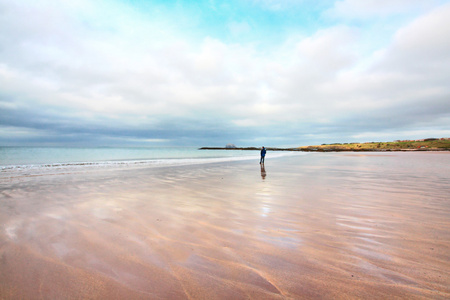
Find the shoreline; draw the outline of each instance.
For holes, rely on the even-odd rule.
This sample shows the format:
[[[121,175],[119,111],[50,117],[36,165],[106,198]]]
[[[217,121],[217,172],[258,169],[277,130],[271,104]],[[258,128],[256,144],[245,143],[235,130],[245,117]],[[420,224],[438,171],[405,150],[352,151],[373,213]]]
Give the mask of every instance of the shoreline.
[[[305,148],[300,147],[298,148],[280,148],[266,147],[266,151],[282,151],[305,152],[449,152],[450,149],[438,148],[413,149],[350,149],[328,148],[317,148],[314,146],[308,146]],[[217,147],[202,147],[197,150],[210,150],[249,151],[260,151],[262,148],[252,147],[239,147],[235,148]]]

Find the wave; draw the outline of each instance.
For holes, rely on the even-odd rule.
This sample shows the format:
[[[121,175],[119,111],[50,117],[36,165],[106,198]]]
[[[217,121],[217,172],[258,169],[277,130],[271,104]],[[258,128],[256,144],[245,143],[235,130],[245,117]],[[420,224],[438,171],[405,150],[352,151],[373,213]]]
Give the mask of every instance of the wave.
[[[204,164],[217,163],[234,162],[238,161],[255,160],[259,161],[259,152],[258,155],[233,156],[223,157],[184,158],[169,158],[159,159],[137,160],[120,160],[106,161],[84,162],[72,162],[56,163],[34,164],[10,165],[0,166],[0,178],[6,178],[26,176],[36,176],[56,174],[80,172],[98,169],[113,168],[129,168],[152,167],[161,167],[180,166]],[[304,155],[304,153],[282,152],[278,153],[271,153],[269,159],[293,155]]]

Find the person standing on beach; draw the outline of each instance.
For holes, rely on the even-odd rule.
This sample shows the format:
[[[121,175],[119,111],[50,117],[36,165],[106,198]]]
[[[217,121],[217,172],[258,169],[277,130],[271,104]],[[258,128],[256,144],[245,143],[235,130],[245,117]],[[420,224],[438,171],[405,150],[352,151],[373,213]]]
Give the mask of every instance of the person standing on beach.
[[[261,150],[261,153],[260,164],[262,163],[263,165],[264,163],[266,152],[266,150],[264,146],[263,146]]]

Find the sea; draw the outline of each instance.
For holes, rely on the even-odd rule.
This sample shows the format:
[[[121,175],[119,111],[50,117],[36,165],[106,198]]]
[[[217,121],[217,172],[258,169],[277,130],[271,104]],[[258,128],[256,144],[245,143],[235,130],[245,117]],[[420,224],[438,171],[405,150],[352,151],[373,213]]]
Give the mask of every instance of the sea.
[[[0,165],[1,177],[5,177],[19,173],[36,174],[57,170],[60,172],[70,170],[90,169],[116,167],[124,168],[131,167],[150,167],[183,165],[209,163],[244,160],[259,159],[259,151],[239,150],[201,150],[197,147],[0,147]],[[271,154],[272,157],[289,155],[287,153],[281,152]]]

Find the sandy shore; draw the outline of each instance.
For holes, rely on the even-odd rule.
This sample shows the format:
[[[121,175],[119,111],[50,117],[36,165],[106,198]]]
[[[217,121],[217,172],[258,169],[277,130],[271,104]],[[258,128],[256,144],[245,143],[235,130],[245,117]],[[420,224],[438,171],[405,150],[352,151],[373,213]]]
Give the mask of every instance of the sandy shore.
[[[174,167],[80,171],[68,174],[13,177],[0,180],[0,299],[331,299],[348,298],[383,299],[450,299],[450,155],[446,153],[401,153],[379,154],[311,153],[274,159],[267,157],[265,169],[260,168],[258,160]]]

